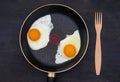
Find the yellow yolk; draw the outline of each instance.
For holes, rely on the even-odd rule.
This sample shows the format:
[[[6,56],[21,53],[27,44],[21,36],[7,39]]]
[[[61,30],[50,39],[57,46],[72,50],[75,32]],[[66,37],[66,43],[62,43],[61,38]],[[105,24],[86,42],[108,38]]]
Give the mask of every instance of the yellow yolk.
[[[29,40],[36,41],[40,38],[41,34],[39,30],[35,29],[31,29],[28,34],[28,37],[31,39]]]
[[[70,44],[66,45],[65,44],[64,51],[65,56],[69,57],[70,58],[74,57],[76,53],[76,49],[74,45]]]

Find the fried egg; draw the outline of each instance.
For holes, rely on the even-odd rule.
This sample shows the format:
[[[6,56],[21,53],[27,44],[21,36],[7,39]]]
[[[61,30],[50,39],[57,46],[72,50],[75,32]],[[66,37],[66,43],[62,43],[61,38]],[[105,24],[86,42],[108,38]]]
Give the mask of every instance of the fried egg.
[[[49,41],[49,38],[51,30],[54,28],[52,23],[51,20],[51,16],[50,15],[46,15],[38,19],[33,23],[28,31],[27,36],[27,40],[30,47],[30,48],[34,50],[38,50],[42,48],[46,47]]]
[[[55,62],[56,64],[60,64],[72,59],[77,55],[80,49],[81,42],[80,37],[80,35],[77,29],[72,35],[68,35],[64,38],[66,39],[61,40],[58,46],[57,52],[55,56]]]

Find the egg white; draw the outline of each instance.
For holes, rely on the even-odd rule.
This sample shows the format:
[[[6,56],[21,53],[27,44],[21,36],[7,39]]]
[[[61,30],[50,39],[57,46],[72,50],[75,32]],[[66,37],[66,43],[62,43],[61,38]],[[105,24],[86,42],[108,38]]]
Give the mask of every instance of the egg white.
[[[55,62],[56,64],[60,64],[72,59],[72,58],[70,58],[66,57],[63,51],[65,50],[63,50],[65,46],[65,45],[70,44],[74,45],[76,49],[77,52],[76,53],[74,57],[73,58],[78,54],[78,53],[80,49],[81,42],[80,39],[80,35],[77,29],[72,35],[67,35],[65,39],[61,40],[57,50],[57,52],[55,56]]]
[[[49,38],[51,30],[54,28],[52,23],[51,20],[51,16],[49,15],[45,15],[47,16],[44,16],[36,20],[32,25],[29,30],[33,29],[34,28],[40,31],[41,35],[40,39],[36,41],[32,41],[31,38],[30,40],[28,34],[27,36],[28,43],[30,47],[30,48],[34,50],[38,50],[42,48],[46,47],[49,41]]]

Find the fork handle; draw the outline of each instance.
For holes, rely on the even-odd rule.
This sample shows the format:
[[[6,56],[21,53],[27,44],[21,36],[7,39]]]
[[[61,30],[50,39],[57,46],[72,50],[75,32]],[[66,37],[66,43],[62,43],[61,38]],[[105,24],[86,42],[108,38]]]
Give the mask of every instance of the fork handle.
[[[97,33],[96,36],[96,40],[95,53],[95,65],[96,75],[100,75],[101,65],[102,60],[101,57],[102,59],[101,55],[102,57],[101,52],[101,44],[100,33]]]

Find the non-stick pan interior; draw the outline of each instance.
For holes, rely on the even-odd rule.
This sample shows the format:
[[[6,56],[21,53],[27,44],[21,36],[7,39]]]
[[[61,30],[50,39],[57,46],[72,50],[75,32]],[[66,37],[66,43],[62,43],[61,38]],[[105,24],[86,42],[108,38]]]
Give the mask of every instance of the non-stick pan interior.
[[[87,46],[88,38],[86,26],[82,19],[81,18],[77,13],[70,9],[64,6],[56,5],[51,5],[47,6],[40,8],[37,9],[30,14],[25,21],[22,27],[20,39],[21,41],[21,45],[24,55],[30,63],[37,67],[38,68],[47,71],[51,71],[55,72],[65,70],[71,67],[77,63],[83,56]],[[54,27],[55,28],[51,31],[50,35],[55,35],[59,36],[59,40],[63,40],[66,36],[66,35],[70,35],[74,33],[75,30],[79,30],[81,41],[81,47],[79,52],[77,56],[73,59],[64,63],[60,64],[55,64],[55,55],[57,51],[59,43],[54,44],[49,42],[47,46],[46,47],[39,50],[32,50],[29,46],[27,40],[27,35],[28,31],[33,23],[34,22],[39,18],[49,14],[50,16],[51,14],[51,22],[53,23]]]

